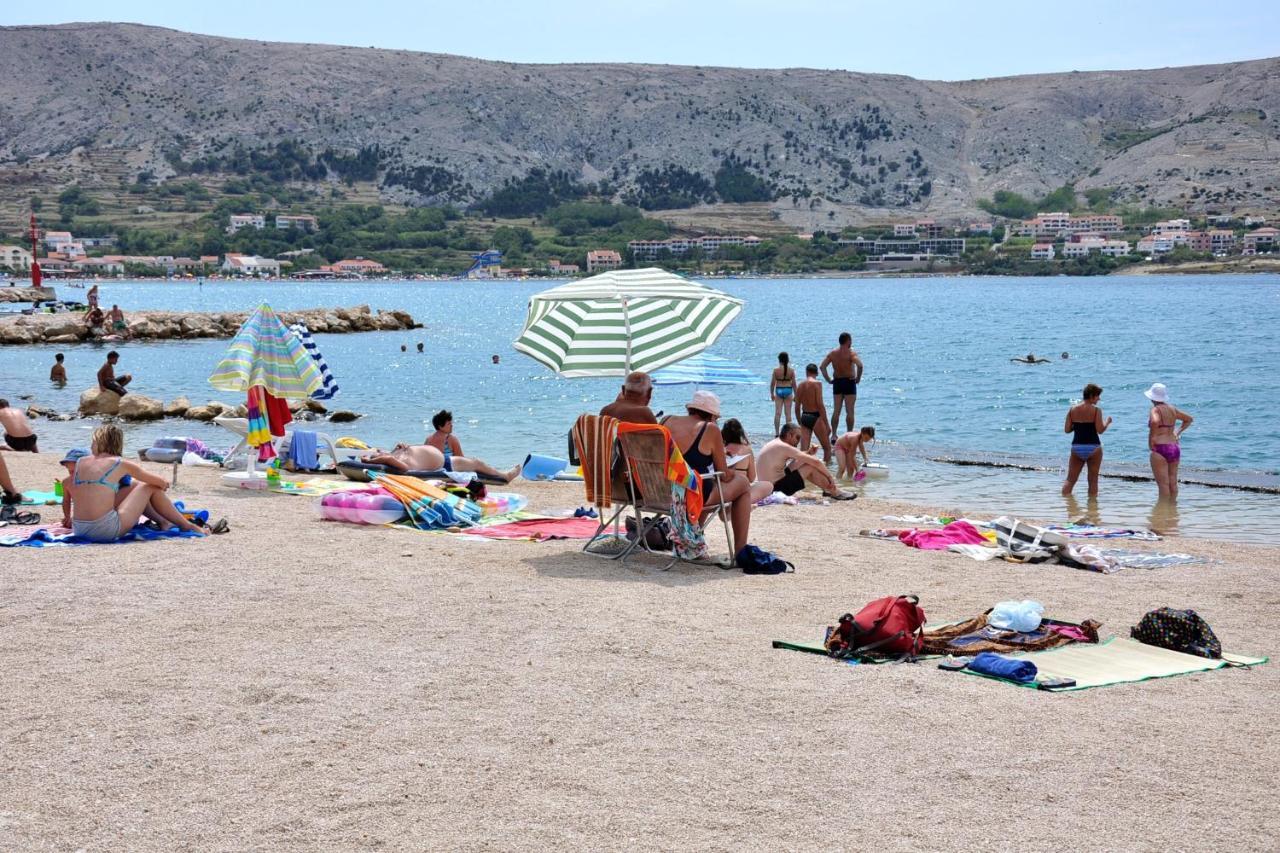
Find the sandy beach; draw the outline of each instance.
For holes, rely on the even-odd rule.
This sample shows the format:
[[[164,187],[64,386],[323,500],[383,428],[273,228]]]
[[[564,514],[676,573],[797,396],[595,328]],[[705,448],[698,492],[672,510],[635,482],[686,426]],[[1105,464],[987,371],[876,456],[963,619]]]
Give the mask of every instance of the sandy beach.
[[[931,664],[858,667],[769,647],[773,638],[814,641],[839,614],[885,594],[917,593],[931,622],[976,615],[1002,599],[1035,598],[1059,619],[1100,619],[1104,635],[1120,634],[1156,606],[1193,607],[1212,625],[1228,651],[1274,655],[1280,643],[1280,549],[1183,538],[1119,545],[1201,554],[1209,564],[1104,575],[1061,567],[984,563],[855,536],[889,512],[964,512],[964,506],[908,507],[867,499],[827,506],[767,507],[754,512],[752,540],[796,563],[795,575],[763,578],[698,566],[663,572],[653,557],[618,564],[582,555],[579,542],[505,542],[322,522],[309,499],[224,488],[216,471],[184,469],[175,495],[231,520],[231,534],[206,540],[38,550],[0,549],[0,727],[0,847],[11,850],[614,849],[1269,849],[1280,834],[1274,791],[1280,729],[1272,703],[1280,684],[1280,664],[1053,695],[941,671]],[[49,488],[59,456],[4,454],[18,487]],[[580,484],[519,484],[535,511],[563,510],[583,503]]]

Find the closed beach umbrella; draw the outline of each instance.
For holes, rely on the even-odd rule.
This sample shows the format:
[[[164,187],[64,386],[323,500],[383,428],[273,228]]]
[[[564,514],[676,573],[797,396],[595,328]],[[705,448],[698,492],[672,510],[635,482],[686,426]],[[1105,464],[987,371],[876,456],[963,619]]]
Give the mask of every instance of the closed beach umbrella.
[[[320,372],[300,341],[289,330],[268,305],[262,304],[245,322],[232,340],[227,352],[208,380],[218,390],[245,393],[254,386],[260,386],[275,397],[290,399],[304,399],[319,390],[323,384]]]
[[[683,384],[706,385],[761,385],[765,382],[743,366],[725,358],[705,353],[700,353],[678,363],[660,369],[654,372],[651,377],[654,385],[672,385]]]
[[[650,372],[693,356],[712,345],[743,308],[743,300],[657,268],[612,271],[538,293],[531,298],[524,327],[513,347],[531,357],[564,377],[594,377],[623,376],[635,370]]]

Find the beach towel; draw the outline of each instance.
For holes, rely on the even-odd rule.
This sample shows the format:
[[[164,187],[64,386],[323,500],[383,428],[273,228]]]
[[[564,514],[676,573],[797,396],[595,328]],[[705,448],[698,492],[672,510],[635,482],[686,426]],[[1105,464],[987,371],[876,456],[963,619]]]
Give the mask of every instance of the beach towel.
[[[573,427],[573,437],[581,463],[587,502],[604,510],[612,505],[612,467],[613,455],[619,421],[613,417],[588,414],[582,414]]]
[[[1045,529],[1059,532],[1064,535],[1071,538],[1126,538],[1144,541],[1161,541],[1160,536],[1148,530],[1136,528],[1104,527],[1085,524],[1073,524],[1069,525],[1046,525]]]
[[[318,443],[317,434],[312,431],[295,429],[291,435],[289,453],[295,467],[301,470],[308,471],[316,470],[319,466],[318,455]]]
[[[704,502],[699,474],[691,469],[685,461],[681,452],[666,427],[659,425],[618,422],[617,429],[618,434],[658,431],[663,436],[665,452],[667,458],[665,472],[667,480],[685,491],[685,502],[688,518],[695,523],[701,516],[704,506]]]
[[[597,519],[585,517],[579,518],[536,518],[477,527],[464,530],[464,534],[494,539],[513,540],[547,541],[561,539],[587,540],[592,538],[598,530],[599,524]]]
[[[1026,659],[1007,658],[995,653],[986,651],[979,653],[967,667],[974,672],[991,676],[997,678],[1022,683],[1033,681],[1037,674],[1037,668],[1034,663]]]
[[[23,496],[22,505],[54,505],[62,503],[62,497],[58,496],[55,492],[46,492],[31,490],[22,491]]]
[[[351,488],[351,481],[339,481],[328,479],[314,478],[306,481],[293,481],[281,479],[279,482],[270,484],[268,490],[276,493],[301,496],[322,496],[332,492],[346,490]]]
[[[938,530],[924,530],[914,529],[901,532],[898,537],[900,541],[909,546],[925,550],[945,550],[952,544],[982,545],[988,541],[972,524],[962,520],[956,520]]]
[[[309,354],[321,376],[322,383],[321,388],[309,395],[312,399],[321,400],[330,399],[336,395],[340,389],[308,328],[303,323],[296,323],[288,327],[290,332],[300,341],[305,351]]]
[[[1056,648],[1078,642],[1097,643],[1100,623],[1094,620],[1086,620],[1080,626],[1047,618],[1036,630],[1029,632],[1006,631],[988,625],[986,613],[968,620],[929,628],[922,636],[921,649],[927,653],[939,655],[972,655],[985,651],[1004,653],[1039,651]]]
[[[69,533],[55,533],[62,528],[41,527],[24,536],[0,537],[0,547],[49,547],[110,544],[171,539],[194,539],[203,538],[199,533],[171,528],[165,531],[158,531],[140,524],[111,543],[102,543],[76,536]]]
[[[1251,666],[1265,664],[1270,658],[1223,653],[1222,659],[1204,658],[1144,644],[1128,638],[1114,637],[1097,644],[1074,644],[1046,651],[1011,655],[1032,661],[1038,669],[1040,678],[1053,677],[1074,679],[1075,686],[1054,689],[1053,692],[1078,690],[1214,670],[1231,666]],[[1036,688],[1035,681],[1017,686]],[[981,675],[966,669],[965,674]]]

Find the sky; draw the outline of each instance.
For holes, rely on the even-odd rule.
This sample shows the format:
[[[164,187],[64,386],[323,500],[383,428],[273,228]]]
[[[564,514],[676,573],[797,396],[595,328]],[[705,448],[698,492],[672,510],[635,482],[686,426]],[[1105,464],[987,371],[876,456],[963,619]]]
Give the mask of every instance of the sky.
[[[148,24],[204,34],[261,40],[337,44],[448,53],[513,62],[634,62],[767,68],[801,67],[901,74],[924,79],[953,80],[1047,72],[1144,68],[1215,63],[1280,56],[1280,32],[1271,3],[1230,4],[1225,14],[1203,0],[1077,0],[1071,4],[860,0],[422,0],[309,0],[305,3],[218,0],[196,3],[150,0],[61,0],[52,7],[10,0],[0,5],[0,25],[39,24],[110,20]]]

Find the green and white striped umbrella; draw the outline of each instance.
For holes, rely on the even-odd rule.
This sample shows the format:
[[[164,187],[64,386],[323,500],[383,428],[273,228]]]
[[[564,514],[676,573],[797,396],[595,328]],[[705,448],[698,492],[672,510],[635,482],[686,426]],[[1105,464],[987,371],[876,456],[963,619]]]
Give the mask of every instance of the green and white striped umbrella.
[[[743,300],[657,268],[612,271],[548,290],[531,297],[525,325],[513,347],[566,377],[624,376],[633,370],[652,371],[684,359],[709,347],[741,312]]]

